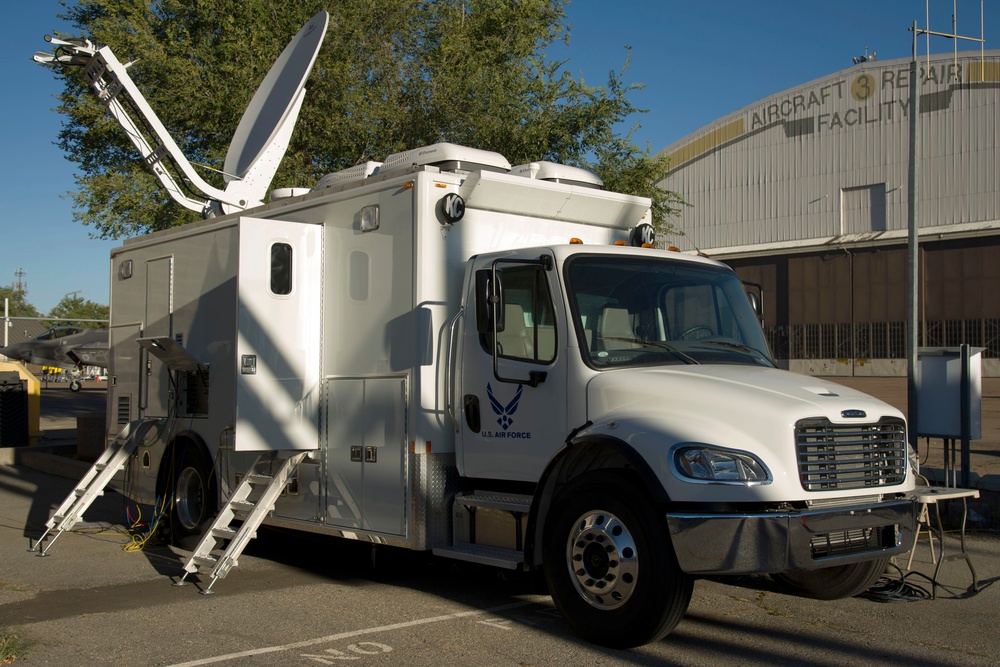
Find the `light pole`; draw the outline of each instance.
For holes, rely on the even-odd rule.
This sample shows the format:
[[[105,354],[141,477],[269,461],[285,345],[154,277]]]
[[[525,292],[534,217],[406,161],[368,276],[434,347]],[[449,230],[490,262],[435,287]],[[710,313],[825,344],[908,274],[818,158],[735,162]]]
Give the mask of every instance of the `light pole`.
[[[917,35],[932,35],[957,40],[965,40],[984,43],[985,39],[958,35],[955,31],[953,15],[953,33],[944,33],[919,29],[915,20],[909,30],[913,31],[912,56],[910,67],[909,146],[908,203],[908,317],[907,336],[908,408],[907,412],[910,444],[916,449],[919,430],[917,410],[919,380],[917,358],[919,316],[918,312],[919,266],[918,209],[919,199],[918,195],[920,168],[921,145],[919,131],[919,88],[920,84],[917,60]]]

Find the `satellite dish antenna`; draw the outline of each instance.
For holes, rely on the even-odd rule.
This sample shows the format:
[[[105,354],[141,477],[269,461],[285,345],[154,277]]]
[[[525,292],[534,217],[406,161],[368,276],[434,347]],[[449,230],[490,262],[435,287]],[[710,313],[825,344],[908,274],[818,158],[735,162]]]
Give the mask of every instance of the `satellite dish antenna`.
[[[108,46],[98,48],[87,40],[62,40],[46,37],[56,47],[53,53],[38,52],[33,59],[44,64],[66,64],[83,67],[86,81],[122,128],[166,190],[181,205],[209,217],[217,213],[227,213],[259,206],[285,153],[304,98],[304,85],[324,39],[329,20],[328,12],[322,11],[311,18],[293,38],[274,64],[255,94],[243,116],[229,147],[224,165],[226,187],[221,190],[208,183],[197,173],[176,144],[128,74],[128,64],[122,64]],[[133,114],[141,116],[138,123]]]
[[[320,11],[302,27],[282,52],[257,90],[245,112],[230,144],[223,167],[228,192],[235,186],[254,200],[262,199],[286,150],[304,98],[304,86],[326,34],[329,17],[328,12]]]

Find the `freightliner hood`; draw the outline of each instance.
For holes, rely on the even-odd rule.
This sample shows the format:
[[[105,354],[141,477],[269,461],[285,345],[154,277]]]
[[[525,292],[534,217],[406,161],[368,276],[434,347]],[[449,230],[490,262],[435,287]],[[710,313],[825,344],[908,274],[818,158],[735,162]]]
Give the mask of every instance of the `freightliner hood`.
[[[692,365],[649,369],[624,369],[600,373],[589,382],[587,393],[587,414],[594,425],[581,434],[600,433],[622,440],[644,457],[674,501],[753,502],[783,502],[797,500],[818,500],[906,491],[913,486],[911,474],[904,485],[807,493],[799,481],[794,433],[797,420],[822,417],[836,424],[859,425],[877,423],[882,417],[904,418],[897,409],[873,397],[842,385],[776,369],[737,365]],[[757,486],[694,483],[680,479],[670,471],[669,457],[672,446],[690,441],[753,453],[768,468],[773,479],[769,484]]]

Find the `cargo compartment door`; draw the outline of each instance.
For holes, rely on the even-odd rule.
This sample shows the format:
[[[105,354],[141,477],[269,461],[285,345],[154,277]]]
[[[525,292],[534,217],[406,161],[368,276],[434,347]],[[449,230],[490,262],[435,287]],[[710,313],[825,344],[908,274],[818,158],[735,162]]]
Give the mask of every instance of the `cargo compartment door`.
[[[238,322],[235,450],[243,451],[309,450],[318,448],[318,431],[322,258],[322,226],[245,217],[239,220]]]

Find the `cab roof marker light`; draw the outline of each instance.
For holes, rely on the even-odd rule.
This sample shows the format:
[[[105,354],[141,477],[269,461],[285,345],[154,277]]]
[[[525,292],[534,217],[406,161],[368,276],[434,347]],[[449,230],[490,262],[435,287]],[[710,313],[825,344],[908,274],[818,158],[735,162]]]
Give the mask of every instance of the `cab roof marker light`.
[[[580,238],[572,237],[569,242],[571,244],[583,244],[583,242]]]
[[[628,244],[624,241],[620,239],[614,241],[613,245],[616,246],[627,246]]]
[[[673,252],[680,252],[680,251],[679,247],[671,245],[667,247],[667,250]]]

